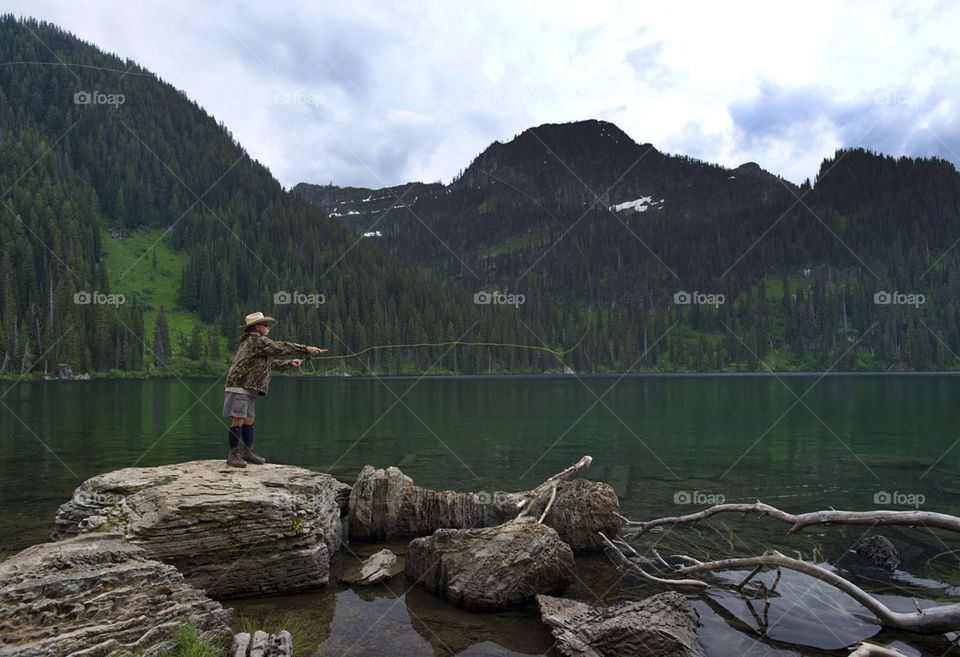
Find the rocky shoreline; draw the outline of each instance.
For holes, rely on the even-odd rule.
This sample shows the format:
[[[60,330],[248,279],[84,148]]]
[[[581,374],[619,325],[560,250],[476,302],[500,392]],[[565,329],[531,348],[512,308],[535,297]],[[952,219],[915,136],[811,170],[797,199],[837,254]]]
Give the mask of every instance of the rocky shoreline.
[[[376,584],[402,572],[417,586],[470,611],[501,610],[539,603],[542,618],[557,639],[557,650],[564,655],[651,654],[667,654],[660,651],[637,652],[623,637],[642,626],[659,639],[657,645],[681,646],[668,654],[700,655],[696,612],[677,594],[633,609],[599,609],[558,597],[577,576],[573,555],[602,548],[597,530],[614,536],[621,522],[617,497],[611,486],[578,478],[591,461],[589,457],[530,492],[496,493],[491,501],[476,494],[422,489],[397,468],[364,467],[352,486],[325,474],[293,466],[271,464],[237,471],[218,461],[197,461],[151,468],[128,468],[88,478],[57,511],[51,542],[33,546],[0,563],[0,656],[138,654],[158,657],[171,649],[179,622],[196,626],[200,639],[222,639],[233,657],[273,657],[291,654],[291,635],[256,632],[233,635],[228,625],[231,612],[219,603],[224,599],[314,590],[331,584],[331,560],[345,541],[381,542],[411,539],[403,556],[382,549],[363,564],[355,579],[357,586]]]

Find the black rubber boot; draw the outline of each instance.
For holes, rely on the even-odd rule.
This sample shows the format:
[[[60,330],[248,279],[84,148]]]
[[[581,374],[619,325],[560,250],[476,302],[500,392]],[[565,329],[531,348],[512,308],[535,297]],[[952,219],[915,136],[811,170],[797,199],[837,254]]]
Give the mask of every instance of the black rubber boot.
[[[247,462],[252,464],[261,465],[265,463],[265,459],[255,453],[253,449],[253,425],[243,425],[242,430],[242,437],[245,446],[241,457]]]
[[[228,444],[231,449],[239,446],[242,433],[242,429],[241,425],[238,425],[229,427],[228,436]]]

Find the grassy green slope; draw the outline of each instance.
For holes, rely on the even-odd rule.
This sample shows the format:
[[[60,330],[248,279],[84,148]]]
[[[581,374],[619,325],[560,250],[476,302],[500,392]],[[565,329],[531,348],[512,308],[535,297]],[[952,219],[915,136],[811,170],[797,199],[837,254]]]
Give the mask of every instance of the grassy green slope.
[[[168,236],[160,229],[142,229],[126,235],[120,240],[113,237],[105,227],[101,225],[101,236],[111,292],[137,298],[144,312],[144,323],[148,346],[152,347],[158,311],[162,305],[166,311],[171,342],[174,349],[179,351],[181,339],[189,339],[198,320],[195,314],[182,310],[177,302],[181,272],[188,259],[187,255],[171,250]],[[221,337],[221,354],[226,352],[226,339]],[[201,323],[205,331],[209,328]]]

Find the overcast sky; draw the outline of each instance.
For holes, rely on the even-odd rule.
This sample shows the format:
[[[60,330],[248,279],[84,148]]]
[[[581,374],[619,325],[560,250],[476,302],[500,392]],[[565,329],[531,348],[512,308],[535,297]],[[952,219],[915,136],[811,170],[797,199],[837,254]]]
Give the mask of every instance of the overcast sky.
[[[750,160],[797,183],[816,174],[821,161],[842,146],[863,146],[893,155],[938,156],[960,163],[960,2],[850,2],[587,2],[393,2],[360,0],[302,3],[165,1],[152,3],[7,0],[1,10],[52,22],[103,49],[133,59],[183,91],[229,128],[237,140],[288,188],[299,182],[377,187],[415,180],[448,182],[493,140],[507,141],[526,128],[545,123],[597,118],[616,123],[636,141],[732,167]]]

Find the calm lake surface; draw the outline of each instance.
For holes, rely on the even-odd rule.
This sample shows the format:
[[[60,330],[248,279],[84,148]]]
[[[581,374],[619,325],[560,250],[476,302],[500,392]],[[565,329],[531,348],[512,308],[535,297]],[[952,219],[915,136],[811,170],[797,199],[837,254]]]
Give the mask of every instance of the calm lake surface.
[[[586,477],[609,482],[619,494],[623,514],[637,520],[690,513],[713,503],[765,501],[795,514],[831,507],[855,510],[918,508],[960,515],[960,375],[799,375],[795,376],[677,376],[382,379],[276,378],[257,406],[257,446],[268,461],[295,464],[353,481],[363,464],[398,465],[421,486],[462,491],[524,490],[589,454],[595,459]],[[56,509],[85,478],[114,469],[226,456],[222,380],[193,379],[0,384],[0,513],[3,520],[0,548],[15,550],[48,539]],[[544,654],[553,643],[532,610],[468,615],[416,589],[401,577],[368,592],[337,585],[310,595],[226,602],[243,614],[268,624],[290,613],[319,654],[472,655]],[[668,555],[683,552],[700,558],[758,554],[768,547],[829,563],[897,609],[911,610],[913,596],[926,605],[960,598],[960,548],[956,536],[941,532],[840,527],[812,528],[799,537],[786,535],[787,526],[774,521],[730,515],[705,524],[646,535],[636,544]],[[843,646],[870,636],[914,654],[943,655],[951,646],[941,637],[925,640],[883,631],[850,615],[863,612],[852,602],[805,578],[784,574],[776,598],[748,600],[719,591],[691,599],[701,615],[703,639],[711,655],[841,655]],[[602,556],[578,559],[579,580],[568,594],[596,605],[641,598],[658,591],[629,576],[621,577]],[[848,550],[859,537],[880,533],[899,546],[903,564],[892,576],[862,565]],[[346,569],[380,546],[348,546],[336,567]]]

